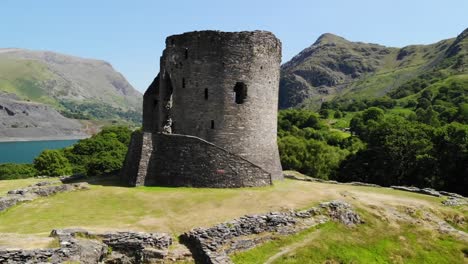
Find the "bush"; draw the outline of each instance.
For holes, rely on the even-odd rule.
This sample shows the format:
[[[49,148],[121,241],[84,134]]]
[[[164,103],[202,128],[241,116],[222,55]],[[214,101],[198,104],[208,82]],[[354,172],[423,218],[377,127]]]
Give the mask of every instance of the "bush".
[[[28,178],[36,176],[37,172],[35,168],[34,168],[32,164],[19,164],[7,163],[5,164],[0,164],[0,180],[19,179]]]
[[[87,175],[95,175],[97,176],[110,174],[121,169],[125,155],[123,152],[115,151],[107,152],[100,155],[95,156],[89,161],[87,169]]]
[[[64,149],[63,152],[72,164],[74,173],[82,173],[89,176],[93,175],[103,175],[108,174],[121,168],[127,152],[132,132],[129,128],[122,126],[118,126],[114,127],[106,127],[99,133],[88,139],[81,140],[71,148]]]
[[[60,150],[45,150],[37,157],[35,159],[33,163],[38,175],[55,176],[59,176],[68,175],[72,173],[72,168],[68,160]]]
[[[337,118],[338,119],[343,117],[343,115],[341,111],[337,110],[334,114],[334,118]]]

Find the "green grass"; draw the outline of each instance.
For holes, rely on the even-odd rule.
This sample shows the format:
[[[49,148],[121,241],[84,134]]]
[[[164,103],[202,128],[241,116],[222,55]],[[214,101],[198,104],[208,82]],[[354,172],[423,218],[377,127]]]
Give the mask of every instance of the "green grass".
[[[378,221],[370,215],[360,212],[365,215],[366,224],[353,228],[348,228],[342,225],[330,222],[318,228],[313,228],[292,236],[284,237],[264,244],[251,250],[233,256],[234,263],[244,264],[253,263],[263,263],[278,252],[283,250],[284,254],[277,257],[272,263],[406,263],[464,263],[465,259],[463,252],[466,248],[466,244],[447,235],[442,235],[407,224],[403,224],[397,228],[393,227],[382,221]],[[313,237],[309,239],[316,232],[320,232],[319,237]]]
[[[18,95],[22,99],[28,99],[39,102],[50,103],[50,99],[47,95],[47,91],[45,90],[44,82],[54,77],[54,74],[49,71],[45,65],[33,60],[19,60],[3,57],[0,60],[0,90]]]

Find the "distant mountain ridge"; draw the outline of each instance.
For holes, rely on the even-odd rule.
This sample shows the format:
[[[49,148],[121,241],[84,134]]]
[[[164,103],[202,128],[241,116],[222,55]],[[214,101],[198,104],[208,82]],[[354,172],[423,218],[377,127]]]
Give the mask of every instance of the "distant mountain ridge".
[[[444,40],[428,45],[412,45],[401,48],[388,47],[376,44],[349,41],[341,37],[328,33],[322,35],[309,47],[303,50],[289,61],[282,65],[280,87],[280,108],[299,107],[306,107],[318,110],[322,102],[340,98],[374,98],[386,95],[402,86],[409,81],[425,73],[439,69],[446,69],[447,75],[455,75],[466,74],[467,54],[468,46],[467,42],[468,28],[456,38]]]
[[[100,60],[88,59],[47,51],[36,51],[23,49],[9,48],[0,50],[0,98],[3,104],[9,106],[10,113],[2,113],[0,108],[0,135],[6,137],[21,128],[24,135],[42,137],[46,136],[47,127],[54,126],[58,128],[52,135],[59,137],[73,134],[82,136],[83,132],[79,132],[79,121],[65,122],[66,118],[77,119],[89,119],[101,121],[124,122],[137,123],[141,122],[142,100],[142,94],[133,88],[124,77],[107,62]],[[34,121],[22,113],[25,109],[31,114],[36,114],[38,118]],[[67,123],[71,126],[69,130],[56,122]],[[51,120],[47,121],[47,116],[51,116]],[[40,104],[51,107],[42,107]],[[36,109],[37,113],[31,113]]]
[[[141,93],[134,89],[120,73],[116,72],[109,63],[101,60],[88,59],[47,51],[37,51],[9,48],[11,49],[0,49],[0,91],[16,93],[20,98],[36,101],[48,101],[48,97],[57,100],[88,100],[97,101],[126,110],[141,110]]]

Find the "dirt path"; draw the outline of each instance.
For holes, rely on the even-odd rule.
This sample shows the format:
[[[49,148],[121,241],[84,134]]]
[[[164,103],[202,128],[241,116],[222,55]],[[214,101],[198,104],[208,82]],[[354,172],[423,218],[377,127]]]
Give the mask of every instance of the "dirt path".
[[[287,253],[293,252],[297,249],[307,244],[311,241],[319,237],[319,236],[321,232],[320,230],[316,230],[316,231],[312,233],[304,239],[299,242],[295,243],[292,244],[285,247],[280,251],[266,260],[264,263],[266,264],[270,264],[272,263],[284,255],[289,254]]]

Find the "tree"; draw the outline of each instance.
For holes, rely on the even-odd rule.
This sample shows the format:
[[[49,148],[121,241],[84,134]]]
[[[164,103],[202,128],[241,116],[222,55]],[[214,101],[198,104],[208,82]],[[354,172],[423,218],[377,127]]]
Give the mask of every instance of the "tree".
[[[93,175],[97,176],[109,174],[119,170],[123,165],[123,161],[125,157],[125,153],[117,151],[110,152],[106,152],[101,155],[97,155],[92,158],[88,164],[88,170],[87,168],[88,175]]]
[[[335,118],[339,119],[343,117],[343,115],[341,111],[337,110],[334,114],[334,118]]]
[[[319,112],[321,118],[326,119],[329,117],[330,113],[331,112],[327,109],[321,109]]]
[[[368,121],[372,120],[376,121],[381,120],[384,116],[384,111],[381,109],[377,107],[370,107],[364,111],[362,115],[363,121],[367,123]]]
[[[61,151],[57,150],[45,150],[37,157],[35,159],[33,163],[34,167],[37,171],[38,175],[55,176],[59,176],[68,175],[72,173],[72,168],[68,160]]]

